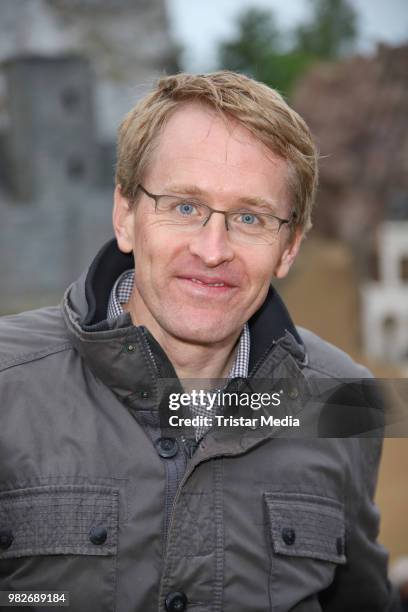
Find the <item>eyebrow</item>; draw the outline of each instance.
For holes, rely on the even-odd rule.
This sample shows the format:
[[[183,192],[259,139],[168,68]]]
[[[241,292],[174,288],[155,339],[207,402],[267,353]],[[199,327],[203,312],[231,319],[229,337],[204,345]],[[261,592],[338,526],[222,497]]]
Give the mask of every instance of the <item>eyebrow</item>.
[[[276,202],[260,197],[245,196],[237,199],[237,201],[241,206],[255,208],[262,212],[273,214],[276,212]],[[192,196],[200,196],[204,197],[208,194],[197,186],[192,184],[190,185],[184,184],[176,185],[167,186],[165,193]]]

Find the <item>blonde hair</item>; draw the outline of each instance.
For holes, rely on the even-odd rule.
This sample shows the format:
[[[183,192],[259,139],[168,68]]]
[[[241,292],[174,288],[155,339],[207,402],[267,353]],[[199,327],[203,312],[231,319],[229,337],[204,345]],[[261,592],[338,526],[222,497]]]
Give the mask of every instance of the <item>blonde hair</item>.
[[[182,105],[191,102],[204,104],[227,117],[232,117],[246,128],[275,154],[289,163],[288,188],[295,217],[295,225],[305,232],[311,228],[311,215],[314,202],[318,176],[318,154],[309,129],[305,122],[285,101],[277,91],[244,75],[228,71],[219,71],[213,73],[196,75],[183,73],[161,78],[151,92],[137,103],[125,117],[119,128],[117,152],[116,184],[120,185],[122,194],[131,201],[135,200],[137,187],[140,182],[160,133],[172,113]]]

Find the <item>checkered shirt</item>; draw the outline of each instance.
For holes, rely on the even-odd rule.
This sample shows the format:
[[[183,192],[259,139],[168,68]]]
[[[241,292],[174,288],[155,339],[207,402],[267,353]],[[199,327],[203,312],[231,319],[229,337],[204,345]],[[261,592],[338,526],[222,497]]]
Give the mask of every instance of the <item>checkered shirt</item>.
[[[130,297],[133,288],[134,280],[134,270],[130,269],[122,273],[116,281],[112,289],[108,305],[107,316],[108,319],[115,319],[120,316],[124,312],[122,304],[127,303]],[[235,360],[228,375],[227,379],[240,378],[246,378],[248,374],[250,346],[250,336],[248,324],[246,323],[241,333],[236,354]],[[196,406],[189,406],[192,416],[210,416],[207,403]],[[196,441],[200,440],[208,428],[204,427],[197,427],[195,431]],[[222,411],[222,407],[218,405],[215,414],[220,414]],[[154,360],[152,352],[150,357]]]

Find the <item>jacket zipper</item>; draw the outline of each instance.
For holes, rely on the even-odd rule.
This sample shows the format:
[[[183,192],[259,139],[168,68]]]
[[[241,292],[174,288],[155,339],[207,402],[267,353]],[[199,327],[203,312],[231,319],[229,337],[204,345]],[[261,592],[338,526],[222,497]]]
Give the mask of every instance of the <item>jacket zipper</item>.
[[[191,459],[197,448],[200,442],[190,438],[186,438],[182,435],[181,440],[183,444],[183,449],[187,459]]]
[[[165,543],[164,552],[164,559],[166,559],[168,550],[170,533],[171,535],[174,519],[174,512],[181,494],[184,485],[194,470],[199,464],[198,463],[192,467],[189,464],[201,441],[197,442],[182,436],[181,440],[183,444],[183,449],[187,460],[186,469],[179,483],[176,494],[174,498],[170,515],[170,519],[166,525],[166,530],[164,536]],[[251,378],[264,362],[272,349],[277,343],[274,339],[256,363],[251,372]],[[211,459],[219,458],[224,456],[233,455],[237,455],[237,453],[231,453],[226,452],[211,456]],[[162,571],[166,571],[166,565],[165,564]],[[234,381],[230,381],[226,388],[233,382]]]
[[[170,521],[166,524],[167,528],[165,532],[165,551],[167,551],[169,534],[171,530],[173,519],[174,510],[176,506],[181,490],[190,474],[188,462],[191,460],[201,441],[195,441],[195,440],[186,438],[182,435],[181,440],[183,446],[183,450],[187,460],[186,470],[178,485],[177,492],[173,501],[170,517]],[[253,368],[251,374],[252,375],[257,371],[266,359],[272,348],[276,343],[275,339],[265,351]],[[229,386],[234,381],[230,381],[226,387],[227,390]],[[219,457],[224,456],[224,453],[216,456]],[[211,458],[216,458],[215,456]]]

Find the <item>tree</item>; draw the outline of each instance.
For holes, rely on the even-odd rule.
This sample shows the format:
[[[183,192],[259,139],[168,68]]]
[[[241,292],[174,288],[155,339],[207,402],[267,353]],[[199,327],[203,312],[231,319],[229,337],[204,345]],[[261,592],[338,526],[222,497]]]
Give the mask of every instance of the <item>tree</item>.
[[[312,20],[295,28],[294,34],[284,34],[279,30],[274,13],[270,11],[256,8],[250,8],[240,15],[237,22],[238,29],[237,36],[232,40],[222,42],[219,47],[219,63],[220,67],[242,72],[277,89],[285,95],[289,95],[296,81],[312,63],[319,59],[334,59],[352,48],[357,36],[357,20],[355,12],[346,0],[310,0],[312,7]]]
[[[242,71],[255,77],[258,67],[271,52],[278,52],[280,45],[280,36],[273,13],[269,11],[256,8],[250,8],[240,15],[237,20],[238,34],[235,39],[221,43],[219,50],[220,61],[223,66],[233,70]]]
[[[357,37],[357,17],[356,13],[347,0],[309,0],[312,6],[313,16],[310,22],[299,26],[295,32],[295,46],[298,51],[320,58],[332,60],[352,50]]]
[[[242,72],[279,90],[284,94],[288,94],[294,81],[299,73],[303,71],[310,60],[306,53],[290,52],[286,54],[283,50],[283,41],[273,13],[269,11],[256,8],[250,8],[238,17],[238,33],[235,39],[221,43],[219,50],[220,65],[224,68]]]

